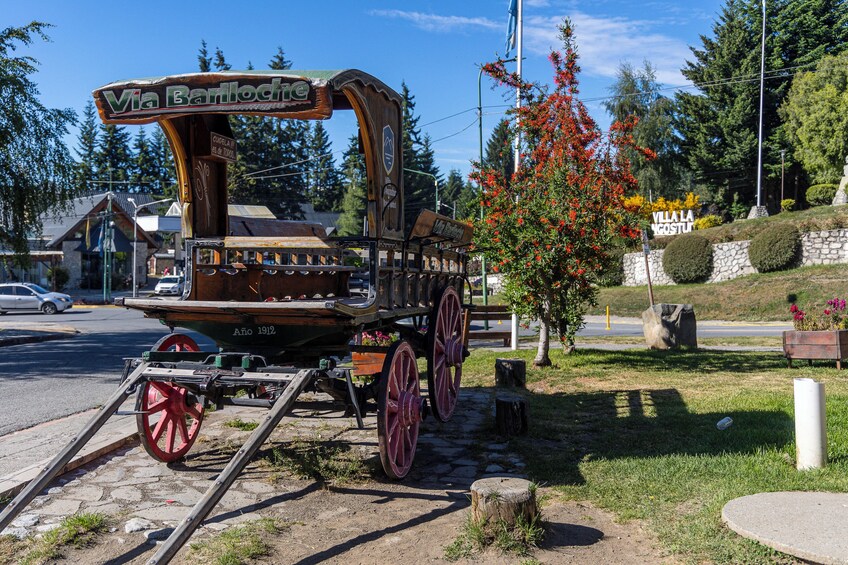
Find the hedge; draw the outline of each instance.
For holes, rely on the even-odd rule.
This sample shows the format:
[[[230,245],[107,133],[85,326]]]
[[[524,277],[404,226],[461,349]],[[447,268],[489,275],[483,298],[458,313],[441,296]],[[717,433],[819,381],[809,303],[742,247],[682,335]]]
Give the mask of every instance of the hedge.
[[[782,270],[793,267],[801,245],[799,232],[795,227],[789,224],[778,224],[769,227],[758,234],[752,239],[748,251],[749,261],[760,272],[770,272]]]
[[[838,186],[834,184],[818,184],[808,187],[806,194],[806,201],[812,206],[830,205],[834,198],[838,189]]]
[[[662,259],[664,271],[670,276],[675,283],[693,283],[702,282],[710,276],[713,268],[713,260],[712,244],[704,237],[693,234],[687,234],[676,238],[666,247]]]

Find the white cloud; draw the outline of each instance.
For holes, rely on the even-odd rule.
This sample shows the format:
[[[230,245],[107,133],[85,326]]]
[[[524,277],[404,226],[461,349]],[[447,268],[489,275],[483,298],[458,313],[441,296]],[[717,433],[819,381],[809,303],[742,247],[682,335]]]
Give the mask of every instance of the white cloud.
[[[371,10],[370,15],[398,19],[403,19],[411,22],[417,27],[426,31],[447,32],[459,29],[477,28],[502,30],[506,25],[498,23],[484,17],[445,16],[398,10]]]
[[[629,61],[636,66],[641,66],[643,60],[648,60],[655,67],[658,82],[670,85],[678,85],[686,82],[679,71],[687,57],[691,56],[686,43],[678,39],[651,31],[656,23],[648,21],[630,20],[623,17],[598,17],[575,11],[569,16],[574,24],[574,29],[582,71],[586,74],[605,77],[614,77],[621,62]],[[552,47],[559,48],[561,44],[559,39],[557,26],[561,24],[563,16],[543,17],[526,18],[524,29],[524,45],[530,52],[541,55],[547,55]]]

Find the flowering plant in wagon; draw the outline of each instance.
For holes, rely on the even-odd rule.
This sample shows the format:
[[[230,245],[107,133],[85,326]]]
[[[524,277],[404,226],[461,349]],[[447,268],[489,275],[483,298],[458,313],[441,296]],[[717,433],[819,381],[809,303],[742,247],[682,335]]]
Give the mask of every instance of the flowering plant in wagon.
[[[796,304],[792,304],[790,308],[790,312],[793,316],[793,325],[796,331],[828,331],[844,329],[848,329],[848,312],[846,312],[846,300],[835,297],[827,301],[825,306],[819,314],[809,314],[799,308]]]

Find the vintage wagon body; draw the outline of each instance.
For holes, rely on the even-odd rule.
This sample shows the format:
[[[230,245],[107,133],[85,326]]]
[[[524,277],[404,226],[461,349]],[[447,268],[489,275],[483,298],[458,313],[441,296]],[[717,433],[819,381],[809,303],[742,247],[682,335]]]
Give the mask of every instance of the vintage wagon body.
[[[285,71],[197,73],[113,83],[93,91],[102,120],[109,124],[158,123],[166,135],[175,161],[186,256],[186,286],[180,300],[121,298],[115,302],[161,320],[167,327],[192,329],[215,340],[217,351],[202,351],[188,334],[170,333],[140,358],[128,361],[120,388],[76,440],[0,514],[0,530],[28,503],[131,394],[136,394],[136,413],[141,441],[150,455],[166,463],[185,456],[198,434],[206,407],[233,404],[268,408],[269,414],[202,499],[150,562],[167,562],[181,547],[305,390],[327,393],[363,426],[362,413],[376,405],[381,462],[390,478],[403,478],[412,466],[420,422],[430,413],[443,422],[451,418],[457,402],[463,362],[468,353],[465,341],[467,318],[462,301],[466,280],[466,249],[472,239],[471,227],[424,209],[410,230],[404,226],[403,162],[400,148],[402,111],[400,96],[376,78],[360,71]],[[291,119],[328,119],[338,110],[351,110],[356,114],[367,176],[367,209],[361,237],[329,237],[322,225],[292,220],[249,220],[228,216],[228,164],[236,160],[238,141],[234,139],[228,115],[243,114]],[[400,337],[392,346],[364,346],[357,337],[369,330],[384,330]],[[355,382],[349,353],[371,355],[358,370],[371,378]],[[427,394],[421,392],[416,357],[427,357]]]

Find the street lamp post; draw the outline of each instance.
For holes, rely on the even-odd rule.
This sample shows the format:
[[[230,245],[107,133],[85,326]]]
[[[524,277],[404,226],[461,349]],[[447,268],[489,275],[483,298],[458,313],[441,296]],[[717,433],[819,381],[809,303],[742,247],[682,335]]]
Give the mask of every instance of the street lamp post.
[[[134,206],[133,215],[133,225],[134,229],[133,234],[133,250],[132,273],[132,297],[137,298],[137,286],[136,282],[137,270],[137,222],[139,210],[154,205],[172,201],[173,199],[169,198],[142,204],[137,204],[132,197],[126,199]]]
[[[435,175],[422,171],[405,168],[404,167],[404,171],[427,176],[431,177],[434,181],[435,191],[435,211],[439,214],[440,205],[439,200],[438,185],[438,181]]]

